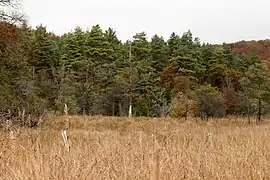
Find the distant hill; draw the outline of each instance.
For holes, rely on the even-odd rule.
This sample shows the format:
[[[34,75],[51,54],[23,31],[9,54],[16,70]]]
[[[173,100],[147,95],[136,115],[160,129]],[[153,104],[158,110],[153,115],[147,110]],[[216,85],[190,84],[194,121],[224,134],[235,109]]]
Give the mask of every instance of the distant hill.
[[[270,70],[270,40],[268,39],[265,40],[264,40],[254,41],[256,40],[250,41],[242,41],[234,43],[228,44],[232,46],[232,50],[234,53],[238,53],[242,54],[243,53],[249,55],[253,55],[251,54],[258,55],[262,62],[264,62]]]

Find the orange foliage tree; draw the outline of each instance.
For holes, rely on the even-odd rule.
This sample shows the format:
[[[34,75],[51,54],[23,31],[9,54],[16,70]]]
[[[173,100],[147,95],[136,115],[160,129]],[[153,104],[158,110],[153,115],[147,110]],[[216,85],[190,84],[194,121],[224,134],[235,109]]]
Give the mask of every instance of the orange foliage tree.
[[[0,21],[0,56],[4,56],[5,55],[7,51],[9,46],[13,43],[18,40],[19,35],[18,32],[18,28],[14,25],[7,23],[9,22]]]

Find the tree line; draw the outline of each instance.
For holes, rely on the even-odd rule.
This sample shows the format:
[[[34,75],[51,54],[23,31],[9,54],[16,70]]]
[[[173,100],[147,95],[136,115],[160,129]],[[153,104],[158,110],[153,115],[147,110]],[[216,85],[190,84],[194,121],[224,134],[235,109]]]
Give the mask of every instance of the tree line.
[[[114,29],[110,28],[104,30],[98,24],[87,30],[77,27],[72,31],[60,36],[48,31],[45,26],[41,25],[33,29],[29,27],[21,14],[17,13],[8,14],[3,11],[0,16],[0,118],[5,119],[14,117],[25,118],[35,118],[45,114],[51,114],[56,115],[63,114],[65,104],[69,107],[69,114],[82,115],[135,116],[148,116],[152,117],[169,116],[184,118],[192,116],[198,116],[202,118],[219,117],[230,115],[257,115],[259,121],[262,115],[268,113],[269,103],[269,72],[267,66],[263,63],[261,54],[254,48],[247,53],[240,53],[248,49],[240,43],[232,44],[212,45],[208,43],[201,43],[199,38],[193,36],[190,30],[182,34],[172,33],[167,41],[159,34],[149,38],[145,32],[135,33],[132,39],[125,41],[119,40]],[[0,1],[0,6],[7,6],[14,7],[11,1]]]
[[[259,115],[268,113],[269,88],[269,72],[256,53],[249,55],[232,52],[232,46],[227,44],[219,45],[213,45],[200,42],[199,38],[194,38],[190,30],[180,35],[173,32],[167,41],[162,36],[154,35],[149,41],[146,32],[135,33],[132,40],[123,42],[118,39],[115,31],[111,28],[104,30],[97,24],[87,31],[79,27],[61,36],[57,36],[47,31],[46,27],[41,25],[33,30],[25,24],[18,27],[2,20],[0,24],[0,99],[1,113],[22,110],[26,113],[39,115],[43,113],[50,114],[62,114],[65,103],[69,108],[69,114],[86,115],[96,115],[127,116],[131,105],[133,116],[170,116],[186,118],[190,116],[211,117],[219,117],[229,115]]]

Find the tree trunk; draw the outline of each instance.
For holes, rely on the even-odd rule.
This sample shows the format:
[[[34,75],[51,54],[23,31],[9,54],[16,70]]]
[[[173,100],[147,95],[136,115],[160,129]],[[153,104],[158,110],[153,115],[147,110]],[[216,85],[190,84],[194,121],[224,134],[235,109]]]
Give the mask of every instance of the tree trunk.
[[[248,101],[247,100],[248,108],[248,113],[247,111],[248,115],[248,124],[251,124],[250,113],[250,106]]]
[[[112,116],[116,115],[115,114],[115,101],[113,99],[112,104]]]
[[[130,119],[132,116],[132,98],[130,98],[129,107],[129,112],[128,115]]]
[[[257,118],[258,124],[261,120],[261,99],[259,99],[258,102],[258,116]]]
[[[185,115],[185,119],[186,121],[188,117],[189,105],[189,100],[190,99],[186,98],[186,106]]]
[[[119,113],[120,118],[123,114],[122,111],[122,105],[120,101],[119,100],[118,105],[119,111],[118,109]]]

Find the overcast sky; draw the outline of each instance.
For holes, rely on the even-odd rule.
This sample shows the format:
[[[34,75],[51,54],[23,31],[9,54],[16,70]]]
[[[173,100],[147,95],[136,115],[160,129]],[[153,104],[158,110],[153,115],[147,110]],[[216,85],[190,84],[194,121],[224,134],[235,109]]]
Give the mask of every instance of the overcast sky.
[[[77,26],[84,28],[90,28],[94,25],[98,24],[104,29],[111,27],[116,30],[118,37],[122,40],[130,39],[137,32],[145,31],[150,37],[156,34],[160,35],[167,39],[173,31],[180,34],[190,29],[194,36],[199,38],[204,42],[216,43],[231,42],[242,40],[263,39],[270,39],[270,0],[24,0],[24,11],[29,18],[30,25],[34,27],[40,24],[46,25],[49,30],[59,35],[72,30]]]

